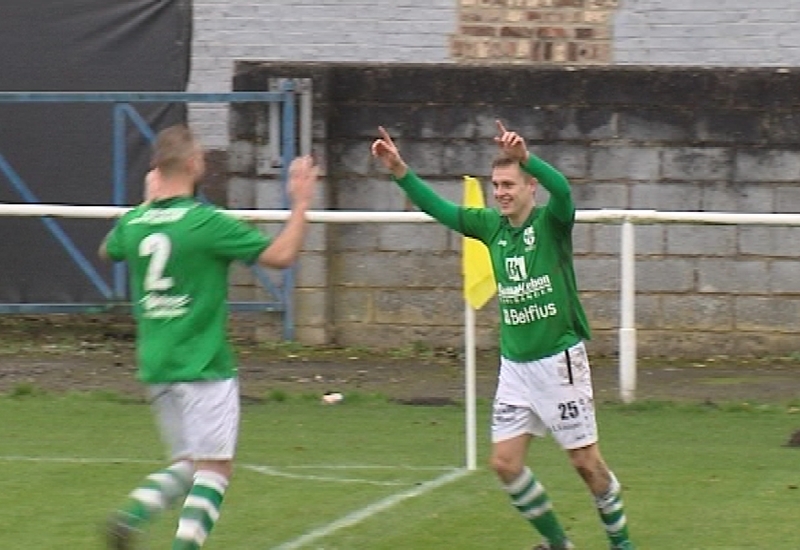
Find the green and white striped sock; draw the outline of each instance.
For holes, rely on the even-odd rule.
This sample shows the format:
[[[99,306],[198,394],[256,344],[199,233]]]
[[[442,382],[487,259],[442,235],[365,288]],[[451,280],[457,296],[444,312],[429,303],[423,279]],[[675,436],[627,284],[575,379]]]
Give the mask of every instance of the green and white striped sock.
[[[188,461],[181,461],[173,464],[167,468],[149,475],[140,486],[131,492],[126,503],[119,511],[121,521],[133,528],[138,529],[145,523],[157,517],[161,512],[177,503],[185,497],[192,483],[193,473],[193,464]]]
[[[202,470],[197,472],[194,482],[185,501],[179,520],[177,531],[173,543],[172,550],[196,550],[200,549],[219,518],[221,505],[229,482],[225,476],[212,471]]]
[[[611,483],[605,494],[596,497],[596,503],[600,517],[610,541],[612,549],[618,549],[633,550],[633,546],[629,539],[627,524],[621,492],[621,486],[614,474],[610,472]]]
[[[516,480],[505,486],[514,506],[527,521],[553,546],[561,546],[566,544],[567,537],[555,514],[552,509],[552,504],[544,488],[535,478],[527,466]]]

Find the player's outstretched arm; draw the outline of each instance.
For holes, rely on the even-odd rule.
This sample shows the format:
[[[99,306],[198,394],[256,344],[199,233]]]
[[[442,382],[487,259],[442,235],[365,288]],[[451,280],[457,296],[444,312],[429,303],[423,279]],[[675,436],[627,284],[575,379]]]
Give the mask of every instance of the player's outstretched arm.
[[[460,216],[461,207],[443,198],[436,193],[420,178],[410,169],[402,158],[390,135],[382,126],[378,128],[380,137],[373,142],[371,149],[372,155],[383,164],[385,168],[391,172],[393,178],[404,191],[412,202],[423,211],[447,227],[459,232],[463,232]]]
[[[547,207],[561,221],[567,223],[573,220],[575,209],[568,180],[560,171],[528,151],[524,140],[518,133],[507,130],[502,122],[497,120],[498,134],[494,139],[503,152],[511,158],[516,159],[524,170],[535,178],[550,194],[550,200]]]
[[[308,225],[305,216],[312,203],[316,188],[318,168],[310,156],[305,156],[294,159],[289,167],[289,193],[292,204],[290,216],[281,232],[259,256],[258,263],[264,266],[275,268],[286,268],[294,263],[302,247]]]

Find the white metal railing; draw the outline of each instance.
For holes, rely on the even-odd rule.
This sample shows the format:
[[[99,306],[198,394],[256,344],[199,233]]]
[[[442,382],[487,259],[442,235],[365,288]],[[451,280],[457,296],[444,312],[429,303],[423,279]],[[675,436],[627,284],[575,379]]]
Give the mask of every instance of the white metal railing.
[[[577,211],[576,221],[580,223],[621,223],[620,274],[619,380],[621,400],[627,403],[635,400],[636,384],[635,272],[635,248],[634,225],[666,223],[724,225],[800,226],[800,214],[773,214],[702,212],[666,212],[651,210],[602,209]],[[465,376],[467,456],[466,460],[468,469],[476,469],[475,344],[474,312],[468,305],[465,309],[465,341],[466,355]],[[39,204],[0,204],[0,216],[84,218],[113,218],[121,216],[129,208],[105,206],[82,206]],[[311,223],[422,223],[435,221],[426,214],[418,212],[326,211],[309,211],[306,217]],[[231,215],[254,222],[273,222],[286,220],[290,213],[285,210],[227,210]]]
[[[635,278],[635,251],[634,224],[678,223],[722,225],[739,225],[800,226],[800,214],[725,213],[721,212],[667,212],[648,210],[603,209],[577,211],[576,221],[582,223],[621,223],[620,274],[619,377],[620,381],[620,397],[625,403],[635,400],[636,380]],[[104,206],[85,206],[30,204],[0,204],[0,216],[40,216],[82,218],[111,218],[120,216],[128,208]],[[319,223],[418,223],[435,221],[426,214],[418,212],[326,211],[312,211],[307,214],[308,221]],[[231,215],[254,222],[284,221],[290,214],[284,210],[228,210]],[[474,349],[474,331],[466,330],[466,346],[468,350]]]

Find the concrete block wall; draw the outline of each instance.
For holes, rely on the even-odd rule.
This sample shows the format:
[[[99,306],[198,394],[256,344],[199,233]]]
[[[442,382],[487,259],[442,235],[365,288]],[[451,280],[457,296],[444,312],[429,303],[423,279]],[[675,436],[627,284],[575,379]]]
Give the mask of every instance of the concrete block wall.
[[[484,140],[491,136],[493,115],[509,115],[542,155],[555,163],[573,179],[582,207],[645,207],[764,212],[796,210],[798,160],[794,152],[800,136],[796,107],[787,100],[794,76],[757,72],[752,80],[736,72],[722,72],[734,85],[690,69],[696,84],[676,86],[667,81],[647,87],[620,77],[608,83],[597,77],[577,94],[561,78],[536,80],[533,92],[501,72],[472,77],[463,83],[471,95],[458,105],[447,100],[426,111],[424,98],[400,90],[395,104],[381,106],[382,120],[404,120],[396,129],[412,128],[406,152],[440,190],[458,200],[460,171],[481,174],[490,155]],[[229,91],[237,60],[363,62],[419,63],[554,65],[799,66],[800,58],[796,35],[800,6],[789,0],[738,1],[684,0],[365,0],[196,0],[193,65],[190,91]],[[636,231],[643,272],[639,283],[655,294],[642,296],[637,313],[656,343],[663,336],[656,328],[670,316],[663,309],[680,292],[701,292],[706,304],[715,299],[719,311],[742,315],[762,302],[741,304],[729,296],[712,296],[721,283],[699,278],[700,260],[712,252],[696,253],[698,241],[762,265],[751,272],[769,279],[768,291],[793,299],[792,282],[785,278],[797,247],[793,229],[739,228],[733,233],[716,228],[640,226]],[[371,201],[383,201],[380,208],[406,208],[406,203],[363,154],[367,133],[327,140],[340,100],[350,89],[342,85],[334,95],[315,95],[315,152],[329,166],[344,167],[327,179],[320,202],[325,207],[372,208]],[[264,180],[262,149],[247,140],[228,140],[237,133],[224,108],[192,107],[190,121],[211,149],[227,149],[233,178],[228,204],[277,205],[256,197],[257,181]],[[347,304],[333,298],[333,261],[316,259],[326,270],[327,287],[309,287],[309,305],[325,291],[324,314],[302,337],[317,341],[347,338],[355,332],[343,329],[335,314]],[[361,229],[338,228],[335,235],[315,226],[312,246],[319,255],[339,239],[351,244],[360,240],[381,254],[393,252],[406,227],[382,228],[380,237]],[[611,226],[577,226],[576,251],[611,271],[618,249],[618,228]],[[613,331],[617,306],[609,295],[610,274],[586,271],[587,294],[600,331]],[[445,233],[425,232],[420,246],[441,246],[438,254],[457,256],[460,242]],[[649,264],[674,259],[672,291],[648,280],[663,273]],[[364,301],[371,323],[381,315],[373,299]],[[376,113],[349,109],[348,116],[362,116],[370,128]],[[437,130],[413,119],[416,115],[440,120]],[[753,338],[724,343],[750,350]],[[493,315],[481,315],[482,327],[491,332]],[[706,345],[702,337],[687,332],[686,341]],[[755,284],[753,298],[772,299]],[[250,294],[246,286],[232,289],[234,293]],[[663,98],[676,106],[662,109]],[[352,177],[351,188],[339,180]],[[414,249],[416,237],[404,243]],[[464,108],[479,103],[471,114]],[[688,271],[695,273],[689,287]]]
[[[315,144],[327,164],[325,207],[352,210],[401,210],[407,208],[405,197],[368,155],[379,123],[390,129],[411,166],[449,200],[461,201],[463,174],[481,177],[488,191],[489,162],[494,153],[494,120],[499,117],[526,136],[533,150],[560,168],[570,178],[578,209],[647,208],[684,211],[800,212],[800,135],[781,119],[793,120],[800,106],[794,90],[800,83],[800,71],[624,68],[538,69],[515,67],[336,65],[243,63],[236,80],[237,89],[256,90],[273,76],[312,78],[315,88],[315,126],[327,137]],[[637,225],[637,322],[641,353],[695,355],[794,352],[800,327],[793,321],[800,310],[800,291],[794,258],[800,253],[800,229],[738,226]],[[310,257],[314,271],[327,277],[327,286],[314,287],[328,295],[313,317],[317,334],[341,344],[397,346],[415,342],[438,346],[460,346],[463,336],[459,235],[436,225],[357,224],[326,227],[328,248]],[[595,335],[592,349],[599,353],[616,353],[619,321],[619,229],[618,225],[578,224],[574,233],[577,279]],[[492,303],[478,314],[480,345],[496,345],[496,305]],[[246,132],[232,138],[246,139]]]
[[[228,204],[230,208],[280,209],[284,207],[284,191],[279,172],[269,157],[269,127],[263,105],[232,105],[230,120],[230,134],[228,138]],[[329,275],[330,226],[326,224],[312,224],[306,237],[302,261],[296,264],[294,277],[295,291],[292,296],[295,319],[295,339],[308,344],[324,344],[332,341],[333,329],[331,323],[334,294],[330,290],[331,279]],[[315,81],[312,87],[312,147],[314,155],[321,167],[320,184],[313,208],[318,210],[327,209],[331,203],[327,161],[327,140],[328,130],[325,124],[328,106],[328,88],[326,79]],[[245,299],[250,295],[260,300],[272,300],[252,273],[244,269],[236,269],[230,292]],[[263,315],[256,327],[256,337],[268,339],[281,338],[282,313]],[[251,84],[253,89],[268,89],[269,77],[262,79],[257,76]],[[267,233],[275,235],[281,230],[281,224],[260,224]],[[269,272],[272,282],[280,287],[282,280],[279,272]],[[302,80],[309,77],[311,73],[300,71],[291,76]]]

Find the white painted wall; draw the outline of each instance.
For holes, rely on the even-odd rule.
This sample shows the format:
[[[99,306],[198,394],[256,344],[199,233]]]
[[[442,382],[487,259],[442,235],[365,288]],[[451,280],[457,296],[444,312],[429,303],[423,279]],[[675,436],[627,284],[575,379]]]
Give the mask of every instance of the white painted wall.
[[[613,25],[613,56],[616,64],[668,65],[749,66],[800,66],[800,0],[621,0]]]
[[[449,37],[456,30],[457,0],[194,0],[194,32],[192,69],[189,91],[204,92],[230,92],[234,60],[292,61],[446,62],[449,57]],[[196,105],[191,108],[191,123],[208,147],[224,147],[227,142],[227,120],[225,106]]]

